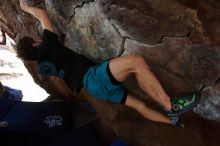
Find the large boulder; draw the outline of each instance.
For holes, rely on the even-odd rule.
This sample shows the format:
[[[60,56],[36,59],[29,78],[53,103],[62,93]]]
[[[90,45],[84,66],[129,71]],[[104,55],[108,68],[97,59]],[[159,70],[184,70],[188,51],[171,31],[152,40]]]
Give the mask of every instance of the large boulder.
[[[197,107],[194,111],[198,114],[190,113],[184,116],[186,128],[181,130],[162,124],[155,123],[145,120],[132,110],[106,102],[96,100],[84,93],[78,96],[85,97],[96,109],[105,127],[111,127],[118,136],[122,136],[132,145],[218,145],[220,136],[219,132],[220,126],[219,122],[214,121],[220,121],[220,87],[219,83],[220,71],[220,21],[219,17],[220,5],[219,1],[215,0],[210,1],[202,0],[135,0],[70,0],[66,1],[58,0],[29,0],[30,4],[41,7],[46,8],[54,25],[55,29],[63,43],[74,51],[87,56],[98,62],[105,59],[133,53],[141,54],[145,58],[169,95],[174,97],[195,92],[201,92],[201,100]],[[0,26],[10,37],[16,41],[25,35],[33,36],[35,38],[39,38],[42,31],[40,24],[32,17],[20,9],[18,0],[0,0]],[[37,83],[38,83],[54,96],[73,96],[69,90],[68,90],[59,83],[60,87],[54,87],[58,84],[51,82],[47,82],[46,78],[42,79],[37,74],[36,65],[31,62],[25,62],[26,65]],[[125,83],[126,88],[131,90],[141,98],[143,97],[143,93],[138,87],[134,78],[132,78]],[[154,102],[145,100],[150,106]],[[212,120],[207,120],[200,117],[198,115],[203,117]],[[152,107],[158,108],[156,105]]]

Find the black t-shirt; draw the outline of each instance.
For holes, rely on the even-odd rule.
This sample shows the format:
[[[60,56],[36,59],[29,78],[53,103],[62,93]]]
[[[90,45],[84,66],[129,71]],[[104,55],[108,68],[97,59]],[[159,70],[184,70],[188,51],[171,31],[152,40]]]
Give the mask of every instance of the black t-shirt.
[[[61,44],[58,39],[58,36],[54,33],[50,31],[45,29],[43,32],[42,40],[43,40],[42,44],[39,47],[38,59],[38,63],[39,73],[43,75],[56,76],[57,76],[64,80],[74,93],[78,93],[78,92],[81,88],[83,85],[83,77],[89,67],[95,65],[93,61],[86,57],[82,55],[78,54]]]

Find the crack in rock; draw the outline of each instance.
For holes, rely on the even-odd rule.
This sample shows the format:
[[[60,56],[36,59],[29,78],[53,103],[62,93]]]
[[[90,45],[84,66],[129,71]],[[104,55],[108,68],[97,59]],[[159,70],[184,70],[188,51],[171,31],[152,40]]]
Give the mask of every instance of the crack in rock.
[[[119,56],[120,56],[124,53],[125,49],[124,47],[125,43],[125,42],[127,38],[130,39],[128,36],[123,36],[119,29],[115,24],[111,23],[110,23],[115,30],[122,39],[121,47],[119,53],[118,57]]]
[[[205,85],[203,83],[203,85],[199,90],[201,93],[203,90],[204,89],[207,87],[212,87],[216,86],[219,82],[220,84],[220,77],[218,77],[214,84],[215,85]]]
[[[120,56],[124,53],[125,49],[124,47],[126,39],[130,37],[126,36],[123,36],[121,32],[117,26],[116,25],[116,24],[111,23],[111,21],[106,18],[104,19],[108,20],[108,24],[110,24],[118,35],[122,39],[119,52],[117,53],[118,55],[116,56]],[[95,0],[89,0],[91,1],[83,2],[82,3],[77,5],[74,9],[74,14],[70,16],[70,18],[67,25],[70,25],[73,18],[74,17],[76,16],[77,8],[82,8],[86,5],[84,4],[88,4],[92,2],[93,2],[93,3],[98,1]]]
[[[97,1],[95,0],[88,0],[90,1],[85,1],[80,4],[79,4],[75,6],[73,14],[71,15],[68,21],[67,25],[69,25],[70,24],[72,19],[74,18],[76,11],[77,8],[84,8],[82,7],[86,4],[92,3]]]
[[[124,37],[123,36],[122,41],[119,53],[118,53],[117,57],[122,56],[122,55],[125,51],[124,44],[125,46],[125,42],[127,38],[128,37]]]
[[[167,37],[180,38],[188,38],[192,43],[193,41],[190,36],[191,36],[191,31],[189,31],[186,35],[180,36],[172,35],[174,34],[168,35],[161,35],[159,39],[159,43],[162,43],[164,38]]]

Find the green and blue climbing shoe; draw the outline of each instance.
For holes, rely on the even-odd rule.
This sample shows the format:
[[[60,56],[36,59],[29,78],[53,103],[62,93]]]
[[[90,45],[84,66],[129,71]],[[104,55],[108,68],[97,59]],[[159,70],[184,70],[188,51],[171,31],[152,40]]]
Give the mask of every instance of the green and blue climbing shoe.
[[[172,109],[172,114],[176,114],[180,115],[191,110],[197,106],[198,102],[200,97],[199,94],[195,94],[191,95],[177,98],[173,98],[171,101]]]

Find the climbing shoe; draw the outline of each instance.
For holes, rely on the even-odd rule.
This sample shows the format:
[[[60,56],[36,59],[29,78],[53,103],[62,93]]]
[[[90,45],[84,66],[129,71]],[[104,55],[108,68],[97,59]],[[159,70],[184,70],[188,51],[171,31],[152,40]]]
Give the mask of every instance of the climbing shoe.
[[[170,115],[168,114],[172,115],[180,115],[191,110],[197,106],[198,102],[200,97],[199,94],[195,94],[191,95],[177,98],[174,98],[171,100],[172,110],[170,113],[167,114]]]

